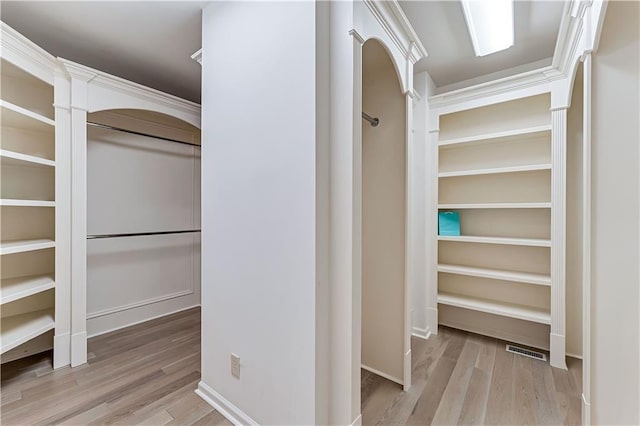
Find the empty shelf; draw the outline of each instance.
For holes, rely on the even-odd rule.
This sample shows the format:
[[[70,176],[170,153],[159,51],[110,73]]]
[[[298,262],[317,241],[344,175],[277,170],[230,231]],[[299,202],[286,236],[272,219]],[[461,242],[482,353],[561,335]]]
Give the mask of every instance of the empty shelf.
[[[45,249],[55,247],[55,243],[53,240],[41,239],[35,240],[28,240],[8,241],[0,243],[0,255],[4,255],[24,252]]]
[[[3,318],[1,321],[1,331],[2,345],[0,353],[4,353],[54,328],[55,324],[53,310],[44,310]]]
[[[12,199],[0,199],[0,206],[25,207],[55,207],[55,201],[34,200]]]
[[[466,236],[438,236],[438,240],[443,241],[466,242],[473,243],[494,244],[503,245],[528,246],[533,247],[551,247],[551,240],[547,239],[518,238],[502,237],[467,236]]]
[[[464,176],[469,176],[490,174],[513,173],[534,171],[547,170],[551,170],[552,164],[535,164],[533,165],[528,165],[492,168],[463,170],[455,171],[441,172],[437,175],[441,178]]]
[[[477,277],[516,282],[539,285],[550,286],[551,284],[551,277],[547,275],[519,272],[481,268],[444,264],[439,264],[437,268],[438,272]]]
[[[524,202],[522,203],[466,203],[444,204],[438,204],[438,209],[512,209],[551,208],[551,202]]]
[[[0,106],[2,110],[2,126],[42,132],[53,132],[55,124],[54,120],[43,116],[39,114],[6,101],[0,99]]]
[[[44,158],[29,155],[11,151],[5,150],[0,149],[0,157],[2,166],[10,166],[15,165],[20,166],[43,167],[51,167],[55,166],[55,161]]]
[[[438,145],[441,147],[448,147],[455,145],[477,142],[485,142],[497,139],[515,138],[527,135],[532,136],[550,134],[551,130],[551,125],[543,125],[499,132],[495,132],[465,137],[440,140]]]
[[[438,303],[441,304],[451,306],[518,319],[545,324],[550,324],[551,319],[549,312],[542,309],[526,306],[471,297],[444,293],[438,294]]]
[[[1,290],[0,303],[4,304],[48,290],[55,287],[53,274],[48,274],[46,275],[25,276],[1,280]]]

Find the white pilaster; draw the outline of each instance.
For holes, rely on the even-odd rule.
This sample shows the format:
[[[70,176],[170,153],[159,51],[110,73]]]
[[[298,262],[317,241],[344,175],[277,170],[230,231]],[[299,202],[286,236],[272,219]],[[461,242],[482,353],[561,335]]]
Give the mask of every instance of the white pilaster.
[[[88,82],[94,78],[96,74],[66,66],[67,71],[71,78],[71,184],[72,202],[71,219],[72,223],[71,242],[71,364],[72,368],[87,362],[87,353],[86,308],[87,296],[86,286],[87,270],[86,264],[87,260],[86,238],[87,232],[87,120],[88,98]]]
[[[69,82],[62,72],[57,72],[54,79],[55,137],[55,158],[56,162],[55,173],[55,237],[56,243],[55,254],[55,323],[53,368],[59,368],[70,364],[71,358],[70,354],[71,348],[70,338],[71,328],[71,158],[70,135],[71,120],[70,107],[70,86]]]
[[[552,124],[552,177],[551,200],[552,204],[551,215],[551,278],[552,282],[551,291],[551,322],[550,345],[550,364],[554,367],[566,369],[565,318],[565,290],[566,268],[565,262],[566,256],[566,145],[567,107],[562,107],[551,110]]]
[[[425,208],[427,219],[425,226],[426,256],[426,294],[427,303],[426,312],[428,333],[437,335],[438,331],[438,305],[437,301],[438,293],[438,274],[437,270],[438,254],[438,243],[437,239],[438,231],[438,165],[439,119],[439,115],[434,112],[429,114],[429,132],[425,152],[426,156],[425,160],[426,168],[425,172],[426,178],[426,192],[425,196],[426,204]]]

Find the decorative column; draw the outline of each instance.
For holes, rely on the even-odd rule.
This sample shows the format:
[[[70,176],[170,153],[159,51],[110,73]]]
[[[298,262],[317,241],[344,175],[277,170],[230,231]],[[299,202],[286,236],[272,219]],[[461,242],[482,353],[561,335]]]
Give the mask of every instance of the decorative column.
[[[87,363],[87,329],[86,325],[87,281],[87,251],[86,246],[87,224],[87,122],[88,100],[88,84],[97,74],[76,67],[71,63],[63,63],[71,78],[71,188],[72,198],[71,221],[72,225],[71,238],[71,367]]]
[[[71,285],[71,158],[70,135],[71,118],[70,107],[70,83],[62,71],[57,71],[54,80],[55,135],[55,159],[56,163],[55,172],[55,237],[56,241],[55,252],[55,323],[53,368],[59,368],[70,364],[71,330],[71,301],[70,297]]]
[[[427,334],[438,335],[438,274],[437,270],[438,256],[438,243],[437,239],[438,231],[438,172],[439,114],[432,112],[429,116],[427,144],[425,151],[426,179],[425,209],[427,218],[425,226],[426,254],[426,298]]]
[[[551,321],[550,346],[550,363],[553,367],[567,369],[565,356],[566,348],[565,340],[566,328],[565,299],[566,261],[566,161],[567,105],[551,109],[552,127],[552,142],[551,223]]]

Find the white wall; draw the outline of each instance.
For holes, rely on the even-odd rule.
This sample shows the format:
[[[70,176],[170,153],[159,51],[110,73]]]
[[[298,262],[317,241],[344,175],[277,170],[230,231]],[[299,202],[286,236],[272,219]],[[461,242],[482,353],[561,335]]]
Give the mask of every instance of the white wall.
[[[363,85],[362,107],[364,112],[379,118],[380,122],[375,128],[362,119],[362,351],[361,355],[363,368],[382,373],[398,383],[403,383],[404,363],[405,283],[406,170],[406,105],[394,66],[384,47],[376,40],[368,40],[363,47]]]
[[[640,326],[639,322],[640,240],[640,184],[639,180],[640,142],[639,120],[640,110],[640,3],[613,1],[608,3],[599,49],[593,57],[592,144],[592,299],[591,374],[592,420],[594,424],[640,424]]]
[[[203,141],[202,164],[202,306],[202,380],[199,391],[215,403],[224,402],[236,416],[246,415],[260,424],[315,424],[316,340],[316,6],[314,2],[214,2],[203,9],[203,82],[202,105]],[[237,379],[230,374],[230,356],[232,352],[241,357],[241,376]]]

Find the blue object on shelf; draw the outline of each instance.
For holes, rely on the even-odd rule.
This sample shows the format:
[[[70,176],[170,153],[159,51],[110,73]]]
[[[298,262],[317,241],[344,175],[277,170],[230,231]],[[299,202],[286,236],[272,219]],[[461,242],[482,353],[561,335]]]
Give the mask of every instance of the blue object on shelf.
[[[460,228],[460,224],[459,213],[456,211],[442,211],[438,213],[439,235],[444,236],[461,236]]]

